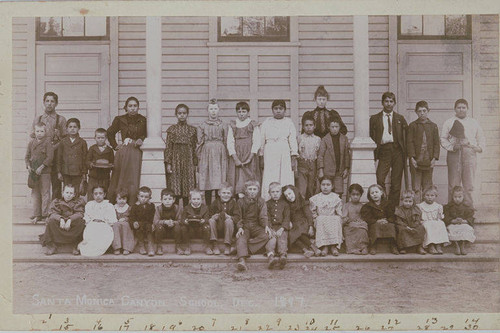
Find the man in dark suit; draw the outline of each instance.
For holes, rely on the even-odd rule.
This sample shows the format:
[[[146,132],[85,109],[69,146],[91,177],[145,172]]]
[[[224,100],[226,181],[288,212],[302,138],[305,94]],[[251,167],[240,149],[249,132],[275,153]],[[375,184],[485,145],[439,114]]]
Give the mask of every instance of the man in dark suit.
[[[395,206],[399,205],[401,186],[401,181],[404,169],[406,165],[406,135],[408,126],[405,118],[401,115],[393,111],[394,106],[396,103],[396,96],[391,92],[385,92],[382,97],[383,110],[380,112],[370,117],[369,125],[370,127],[370,136],[377,146],[374,152],[375,161],[378,161],[376,173],[377,183],[385,188],[385,179],[390,169],[391,171],[391,182],[390,191],[388,197],[390,202]]]

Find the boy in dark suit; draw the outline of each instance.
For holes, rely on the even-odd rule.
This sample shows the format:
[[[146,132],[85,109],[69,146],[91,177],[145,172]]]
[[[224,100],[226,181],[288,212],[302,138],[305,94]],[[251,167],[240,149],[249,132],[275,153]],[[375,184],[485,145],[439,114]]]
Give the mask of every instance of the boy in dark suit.
[[[88,149],[86,141],[79,136],[79,131],[81,127],[79,119],[72,118],[67,121],[66,126],[68,136],[62,139],[57,151],[57,167],[59,180],[64,182],[65,186],[69,184],[75,186],[77,198],[78,196],[79,188],[83,178],[87,172],[86,158]]]
[[[88,176],[88,188],[87,199],[91,201],[92,195],[92,189],[96,186],[102,186],[105,192],[107,192],[109,186],[111,170],[114,162],[114,152],[112,148],[106,145],[106,141],[107,131],[103,128],[98,128],[95,132],[95,137],[96,143],[89,148],[87,155],[87,166],[89,171]]]
[[[399,205],[399,201],[401,189],[401,181],[406,162],[406,135],[408,126],[404,117],[393,110],[396,100],[394,93],[390,92],[385,92],[382,96],[382,100],[383,110],[380,112],[370,117],[369,125],[370,131],[370,136],[377,146],[374,152],[374,158],[378,163],[376,173],[377,183],[385,189],[385,179],[390,169],[391,171],[391,184],[389,194],[389,200],[394,207]]]

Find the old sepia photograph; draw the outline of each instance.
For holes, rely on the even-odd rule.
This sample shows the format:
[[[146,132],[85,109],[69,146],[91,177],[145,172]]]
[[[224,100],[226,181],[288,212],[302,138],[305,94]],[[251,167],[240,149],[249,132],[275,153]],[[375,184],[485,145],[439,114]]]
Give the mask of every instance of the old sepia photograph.
[[[281,16],[29,16],[12,18],[12,159],[12,179],[12,312],[18,314],[243,314],[500,313],[500,207],[499,16],[492,14],[406,15],[288,15]]]

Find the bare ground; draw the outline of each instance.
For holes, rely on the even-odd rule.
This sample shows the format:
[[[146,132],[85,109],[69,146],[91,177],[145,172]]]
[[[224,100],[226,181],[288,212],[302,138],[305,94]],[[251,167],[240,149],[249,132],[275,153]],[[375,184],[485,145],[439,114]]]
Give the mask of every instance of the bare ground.
[[[451,263],[368,263],[318,264],[291,263],[283,270],[270,271],[261,263],[251,263],[247,272],[237,272],[233,264],[70,264],[37,264],[15,263],[13,273],[14,301],[14,313],[361,313],[500,312],[499,270],[498,263],[477,263],[473,262]]]

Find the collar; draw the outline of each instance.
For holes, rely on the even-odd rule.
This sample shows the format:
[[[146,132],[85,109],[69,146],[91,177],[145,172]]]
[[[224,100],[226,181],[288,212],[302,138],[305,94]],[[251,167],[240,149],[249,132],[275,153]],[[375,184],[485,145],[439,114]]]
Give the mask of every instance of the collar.
[[[44,115],[50,117],[55,118],[57,115],[56,111],[50,112],[48,112],[44,111]]]
[[[208,124],[211,125],[220,125],[222,122],[223,121],[219,119],[221,118],[218,118],[214,120],[208,119],[204,122]]]
[[[314,111],[328,111],[328,109],[326,107],[322,108],[321,108],[317,106]]]
[[[243,121],[242,121],[237,118],[236,120],[236,124],[239,126],[243,126],[242,127],[246,126],[251,122],[251,118],[248,118]]]
[[[382,113],[383,117],[387,117],[388,114],[391,118],[393,118],[394,112],[395,111],[392,111],[388,113],[383,110],[382,109]]]
[[[430,121],[428,118],[424,120],[421,120],[419,117],[416,121],[417,123],[424,124],[429,123]]]

